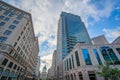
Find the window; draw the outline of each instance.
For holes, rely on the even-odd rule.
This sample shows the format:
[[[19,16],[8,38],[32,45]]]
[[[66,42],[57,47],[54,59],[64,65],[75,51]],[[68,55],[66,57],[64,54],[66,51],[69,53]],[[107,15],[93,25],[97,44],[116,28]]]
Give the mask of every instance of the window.
[[[102,55],[105,61],[110,61],[112,65],[113,64],[120,64],[120,62],[115,54],[111,48],[107,47],[108,48],[100,48]]]
[[[17,69],[17,72],[20,68],[19,66]]]
[[[23,18],[25,14],[24,13],[20,13],[17,18],[19,20],[21,20]]]
[[[80,66],[79,55],[78,54],[78,50],[77,52],[76,50],[75,55],[77,66]]]
[[[5,24],[5,22],[0,22],[0,26],[4,26]]]
[[[116,48],[116,49],[120,55],[120,48]]]
[[[18,68],[17,67],[16,63],[13,68],[14,69]]]
[[[85,63],[87,64],[85,65],[92,65],[91,59],[90,58],[89,53],[87,49],[82,49],[82,51]]]
[[[95,73],[92,71],[88,71],[89,77],[90,80],[97,80],[96,77]]]
[[[10,69],[13,65],[13,62],[10,62],[8,66]]]
[[[6,65],[8,61],[8,59],[4,59],[2,63],[2,65]]]
[[[3,20],[5,21],[9,21],[10,17],[9,19],[8,17]]]
[[[70,69],[72,69],[71,58],[69,58],[69,63]]]
[[[74,60],[73,55],[71,55],[73,67],[74,69]]]
[[[13,21],[14,24],[18,24],[20,22],[16,20]]]
[[[5,35],[9,35],[13,32],[8,30],[7,30],[4,32]]]
[[[0,20],[4,20],[2,19],[6,16],[0,16]]]
[[[10,25],[9,28],[11,29],[15,29],[17,27],[13,25]]]
[[[67,60],[67,70],[69,70],[69,66],[68,59]]]
[[[79,76],[79,80],[83,80],[82,72],[80,72],[78,74]]]
[[[94,51],[95,56],[97,59],[99,64],[102,65],[102,64],[101,60],[97,51],[97,49],[92,50]]]
[[[3,69],[4,68],[0,67],[0,76],[2,73]]]
[[[20,35],[17,40],[19,41],[20,39]]]
[[[21,33],[22,36],[23,32],[23,30]]]
[[[16,47],[17,43],[16,41],[13,46]]]
[[[7,40],[7,38],[5,37],[0,37],[0,42],[3,42]]]

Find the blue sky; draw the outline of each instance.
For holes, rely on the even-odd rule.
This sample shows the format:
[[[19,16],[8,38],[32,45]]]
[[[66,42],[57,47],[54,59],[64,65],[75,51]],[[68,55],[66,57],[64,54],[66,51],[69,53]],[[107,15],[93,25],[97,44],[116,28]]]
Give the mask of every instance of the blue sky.
[[[81,16],[82,21],[84,22],[87,28],[91,38],[97,36],[102,35],[104,34],[108,41],[111,42],[120,35],[120,0],[2,0],[4,1],[11,4],[32,14],[33,23],[36,36],[38,36],[39,40],[39,47],[40,49],[39,56],[41,56],[41,59],[43,62],[41,62],[41,70],[44,65],[46,64],[42,63],[45,61],[47,62],[47,66],[50,67],[52,56],[53,51],[56,49],[57,33],[58,22],[59,16],[62,10],[63,11],[68,12]]]

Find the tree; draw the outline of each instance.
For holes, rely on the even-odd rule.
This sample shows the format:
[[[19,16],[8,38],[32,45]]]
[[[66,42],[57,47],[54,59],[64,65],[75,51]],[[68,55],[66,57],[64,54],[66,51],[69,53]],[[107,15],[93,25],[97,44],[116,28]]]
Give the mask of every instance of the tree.
[[[119,80],[120,72],[120,70],[119,69],[110,67],[110,62],[106,62],[105,65],[102,65],[98,66],[99,72],[97,72],[97,74],[105,78],[105,80],[111,79],[112,80]]]

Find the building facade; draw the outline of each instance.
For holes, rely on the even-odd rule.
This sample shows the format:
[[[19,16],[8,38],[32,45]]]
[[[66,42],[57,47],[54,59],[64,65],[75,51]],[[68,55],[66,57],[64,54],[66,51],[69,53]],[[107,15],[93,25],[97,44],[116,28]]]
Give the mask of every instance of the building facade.
[[[107,44],[91,45],[84,45],[80,43],[78,43],[68,56],[63,60],[64,75],[63,80],[104,80],[104,78],[99,76],[99,75],[96,74],[97,70],[98,72],[98,65],[104,65],[106,61],[109,61],[113,64],[111,65],[113,68],[117,68],[120,69],[120,44]]]
[[[3,80],[17,80],[15,79],[22,80],[28,80],[32,79],[34,74],[34,70],[35,64],[39,49],[38,46],[38,38],[36,37],[35,36],[32,21],[31,14],[15,7],[2,1],[0,1],[0,79]]]
[[[86,28],[80,17],[80,16],[75,15],[70,13],[62,12],[60,16],[60,18],[58,24],[58,28],[57,43],[57,54],[61,54],[62,55],[62,59],[63,58],[68,55],[69,52],[72,51],[72,50],[76,44],[76,43],[80,42],[81,43],[85,43],[89,45],[92,44],[92,43]]]
[[[91,39],[90,38],[86,29],[83,22],[81,21],[80,17],[69,13],[62,12],[62,13],[59,20],[58,27],[57,44],[57,49],[56,53],[57,53],[55,61],[52,62],[56,62],[55,66],[55,70],[52,69],[52,66],[48,72],[50,79],[55,80],[104,80],[104,78],[96,74],[96,71],[98,71],[98,65],[104,65],[106,61],[110,61],[111,63],[111,67],[120,69],[120,44],[119,42],[120,38],[118,37],[112,44],[108,43],[108,42],[104,36],[104,35],[99,36]],[[52,72],[56,72],[56,75],[53,75],[49,73],[54,73]],[[53,67],[53,64],[52,65]]]

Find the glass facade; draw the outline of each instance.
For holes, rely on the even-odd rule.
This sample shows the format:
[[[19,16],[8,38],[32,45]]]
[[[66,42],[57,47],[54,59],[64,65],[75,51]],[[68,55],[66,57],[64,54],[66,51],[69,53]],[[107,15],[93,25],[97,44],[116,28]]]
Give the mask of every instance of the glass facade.
[[[100,48],[100,50],[104,59],[107,61],[110,61],[112,65],[113,64],[120,64],[120,62],[112,49],[108,47],[103,47],[105,48]]]
[[[102,65],[102,63],[99,55],[97,51],[97,49],[93,49],[95,55],[97,59],[99,64]]]
[[[79,55],[78,56],[78,51],[76,51],[75,54],[76,62],[77,66],[80,66]]]
[[[57,49],[58,53],[62,54],[62,58],[63,58],[69,54],[67,53],[70,53],[76,44],[77,43],[79,42],[88,44],[92,44],[91,41],[91,40],[84,24],[81,20],[80,16],[74,15],[69,13],[63,12],[62,13],[59,20],[58,27],[58,34]]]
[[[85,65],[92,65],[91,59],[90,58],[89,53],[87,49],[82,49],[82,51],[85,63],[87,64]]]

